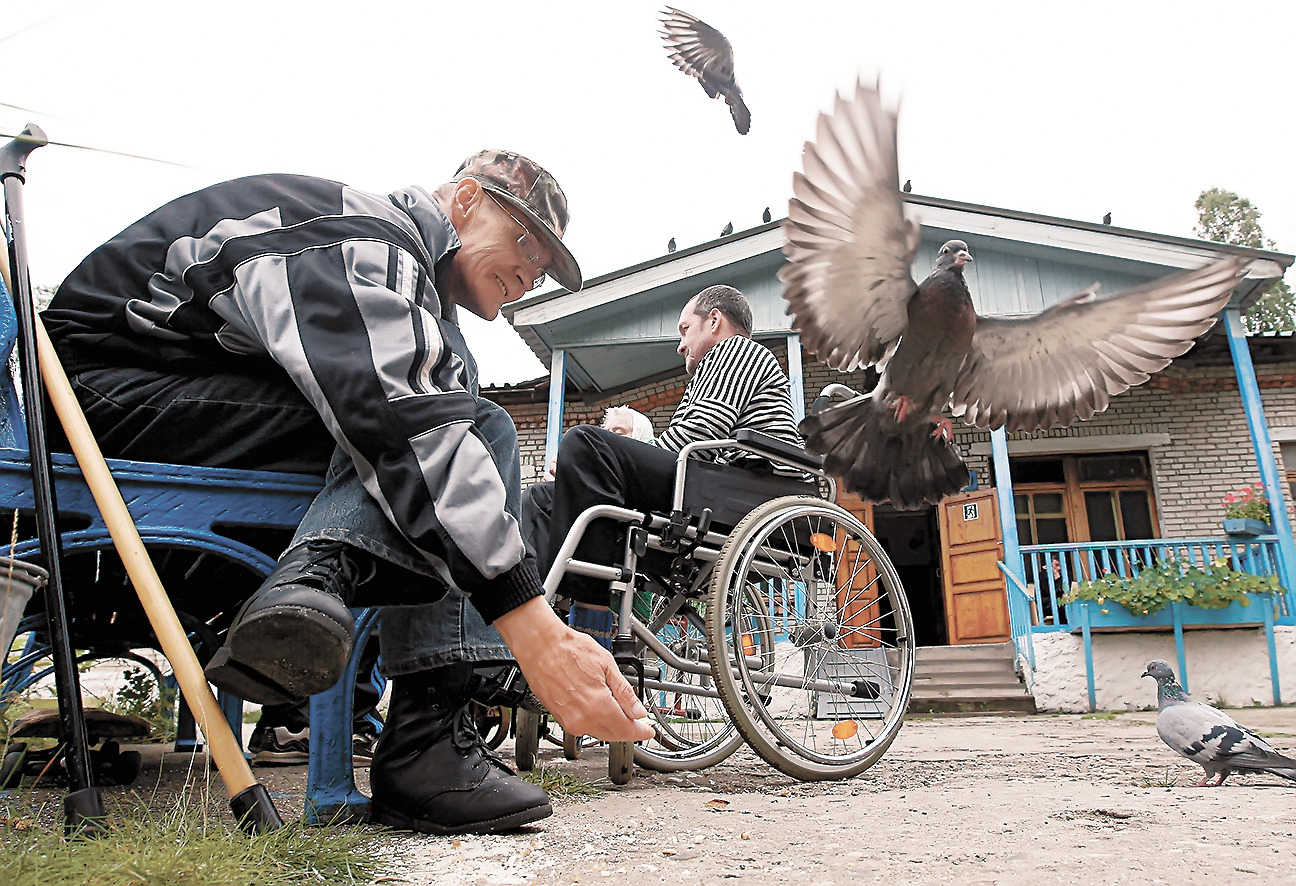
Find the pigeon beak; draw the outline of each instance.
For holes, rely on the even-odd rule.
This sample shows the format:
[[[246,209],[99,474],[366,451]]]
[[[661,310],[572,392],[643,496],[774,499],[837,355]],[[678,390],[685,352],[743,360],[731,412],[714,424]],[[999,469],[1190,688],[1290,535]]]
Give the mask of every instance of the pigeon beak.
[[[1141,677],[1145,677],[1154,676],[1147,670],[1146,670],[1142,673]]]
[[[974,261],[971,255],[967,250],[962,250],[955,256],[955,264],[960,267],[965,264]]]

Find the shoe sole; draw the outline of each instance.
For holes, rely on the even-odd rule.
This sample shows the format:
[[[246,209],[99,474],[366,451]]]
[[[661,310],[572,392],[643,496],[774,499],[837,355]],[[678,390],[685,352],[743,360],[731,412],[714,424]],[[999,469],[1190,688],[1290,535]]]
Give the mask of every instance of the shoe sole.
[[[479,822],[448,825],[410,817],[384,806],[379,802],[371,800],[369,822],[393,828],[434,835],[487,834],[512,830],[553,815],[552,805],[546,803],[497,818]]]
[[[264,705],[288,703],[325,691],[337,683],[345,669],[353,648],[352,632],[344,625],[316,609],[287,606],[268,608],[236,620],[225,642],[204,669],[208,681],[245,700]]]

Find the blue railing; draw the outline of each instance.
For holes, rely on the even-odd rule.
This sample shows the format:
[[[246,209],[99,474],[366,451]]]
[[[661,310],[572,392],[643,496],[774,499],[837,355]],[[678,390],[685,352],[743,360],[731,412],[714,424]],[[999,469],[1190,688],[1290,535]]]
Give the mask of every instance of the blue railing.
[[[1044,631],[1081,631],[1083,635],[1090,710],[1096,705],[1091,629],[1087,623],[1075,625],[1060,600],[1074,584],[1108,575],[1135,576],[1143,569],[1170,562],[1200,566],[1221,563],[1252,575],[1280,577],[1277,535],[1263,535],[1246,538],[1205,537],[1178,539],[1157,539],[1020,546],[1020,564],[998,563],[1006,577],[1010,631],[1019,655],[1025,657],[1033,673],[1035,663],[1032,635]],[[1264,607],[1265,630],[1275,705],[1282,703],[1273,630],[1274,623],[1296,624],[1296,594],[1292,588],[1275,595],[1274,605]],[[1176,610],[1174,630],[1181,676],[1186,685],[1187,678],[1182,623]]]
[[[1211,537],[1093,542],[1021,546],[1022,568],[1028,594],[1029,618],[1022,621],[1034,632],[1074,629],[1060,600],[1075,583],[1114,574],[1131,578],[1144,568],[1170,561],[1202,566],[1223,561],[1236,570],[1260,576],[1279,575],[1277,554],[1278,538],[1274,535],[1263,535],[1244,539]],[[1290,588],[1281,596],[1279,615],[1289,618],[1296,613],[1296,601]]]

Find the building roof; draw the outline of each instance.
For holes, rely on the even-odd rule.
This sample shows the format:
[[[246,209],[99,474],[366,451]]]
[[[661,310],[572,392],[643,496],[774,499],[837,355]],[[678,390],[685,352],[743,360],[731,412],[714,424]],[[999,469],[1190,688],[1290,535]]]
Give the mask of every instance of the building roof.
[[[742,290],[752,303],[755,339],[786,336],[791,329],[776,272],[783,265],[781,220],[772,222],[594,278],[577,294],[558,289],[535,294],[504,307],[503,314],[545,364],[560,347],[567,353],[567,383],[582,391],[606,391],[679,370],[677,325],[680,309],[690,297],[707,286],[723,282]],[[925,277],[941,244],[952,237],[967,241],[977,261],[965,272],[979,314],[1004,316],[1036,313],[1096,282],[1109,293],[1176,271],[1196,266],[1223,252],[1243,255],[1252,261],[1244,282],[1235,289],[1233,303],[1247,309],[1296,259],[1290,255],[908,194],[905,213],[921,223],[922,242],[912,268],[916,280]]]

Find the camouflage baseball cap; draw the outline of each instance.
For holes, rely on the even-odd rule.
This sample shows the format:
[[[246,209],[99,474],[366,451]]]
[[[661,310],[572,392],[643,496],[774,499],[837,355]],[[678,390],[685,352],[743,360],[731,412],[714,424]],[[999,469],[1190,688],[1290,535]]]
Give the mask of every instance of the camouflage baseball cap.
[[[573,292],[582,289],[582,275],[576,260],[561,240],[569,219],[566,197],[553,176],[533,161],[514,152],[490,149],[477,152],[462,163],[453,180],[457,182],[468,177],[475,179],[487,190],[524,215],[536,235],[544,240],[554,258],[546,271],[563,286]]]

